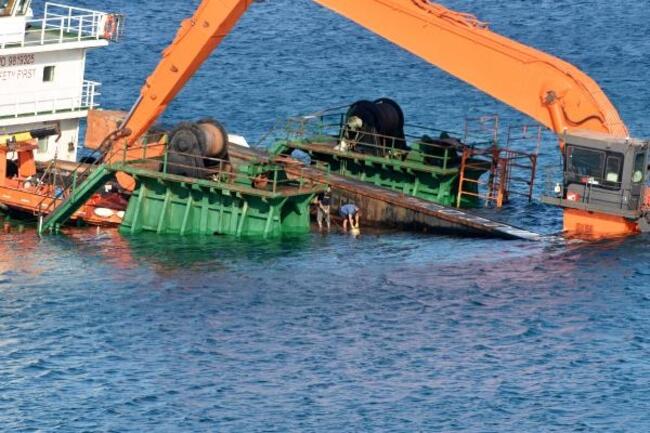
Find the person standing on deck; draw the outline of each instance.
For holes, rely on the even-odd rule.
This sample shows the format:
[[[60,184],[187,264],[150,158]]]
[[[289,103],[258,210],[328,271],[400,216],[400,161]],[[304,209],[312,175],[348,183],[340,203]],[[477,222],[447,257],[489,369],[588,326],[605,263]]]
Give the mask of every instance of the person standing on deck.
[[[320,231],[324,230],[323,229],[323,221],[325,221],[327,228],[328,233],[331,228],[331,218],[330,214],[331,206],[331,187],[328,186],[326,191],[322,192],[316,196],[317,214],[317,221]]]
[[[339,211],[340,216],[343,218],[343,228],[347,233],[349,223],[351,229],[355,230],[359,230],[359,224],[360,210],[354,203],[350,203],[341,207]]]

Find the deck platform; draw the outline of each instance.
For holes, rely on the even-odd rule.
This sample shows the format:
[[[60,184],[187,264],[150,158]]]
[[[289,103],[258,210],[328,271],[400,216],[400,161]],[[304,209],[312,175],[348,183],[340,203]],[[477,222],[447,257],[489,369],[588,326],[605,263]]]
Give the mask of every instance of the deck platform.
[[[367,224],[378,227],[417,231],[436,232],[447,232],[461,235],[540,241],[545,236],[503,223],[490,220],[467,211],[452,208],[361,181],[326,172],[298,163],[285,163],[285,169],[289,175],[299,176],[312,181],[327,184],[332,187],[334,199],[333,207],[350,202],[357,204],[362,210],[362,220]],[[230,144],[229,152],[232,158],[248,161],[255,160],[268,160],[268,155],[258,151]]]

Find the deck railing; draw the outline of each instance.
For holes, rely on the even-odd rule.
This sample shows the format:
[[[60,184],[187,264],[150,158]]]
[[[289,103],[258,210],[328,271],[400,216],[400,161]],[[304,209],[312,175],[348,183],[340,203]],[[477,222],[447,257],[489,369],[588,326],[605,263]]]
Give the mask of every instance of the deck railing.
[[[286,141],[300,141],[306,139],[317,142],[322,140],[336,143],[335,150],[352,156],[358,152],[364,152],[376,156],[404,161],[411,150],[410,146],[417,145],[419,150],[424,153],[429,164],[434,166],[433,170],[446,169],[459,160],[457,152],[461,152],[464,146],[459,140],[457,145],[450,144],[444,145],[435,141],[441,137],[445,137],[458,139],[459,134],[449,131],[409,124],[404,125],[405,134],[403,138],[368,132],[358,132],[348,129],[345,123],[345,114],[339,113],[320,113],[313,115],[291,118],[285,126]]]
[[[48,2],[45,6],[43,18],[27,20],[23,40],[19,42],[8,42],[0,44],[0,49],[8,48],[32,46],[107,39],[116,40],[121,33],[123,21],[113,14],[114,28],[107,29],[107,20],[111,15],[107,13]]]
[[[92,81],[85,80],[81,86],[53,89],[49,91],[42,90],[30,92],[24,92],[4,95],[0,101],[0,119],[5,118],[16,118],[49,114],[53,114],[63,112],[85,111],[99,106],[98,98],[101,94],[99,91],[100,83]]]
[[[153,142],[120,149],[108,155],[122,154],[114,164],[118,164],[145,167],[144,170],[183,178],[188,182],[197,181],[207,181],[217,184],[237,185],[243,188],[250,188],[269,193],[276,194],[287,187],[300,192],[314,187],[304,176],[303,169],[298,176],[287,176],[283,166],[275,163],[253,164],[249,167],[256,167],[250,172],[244,172],[234,169],[231,161],[210,157],[199,157],[195,154],[170,150],[165,143]],[[172,161],[175,157],[199,158],[203,160],[204,166],[190,165]],[[187,170],[195,172],[195,177],[172,174],[179,169],[183,171]],[[127,154],[127,150],[132,155],[136,152],[143,152],[140,159],[131,159]],[[150,153],[162,153],[162,156],[149,157]]]
[[[560,200],[574,207],[580,207],[589,208],[593,206],[598,207],[607,207],[625,211],[634,211],[639,205],[638,198],[632,199],[630,190],[623,187],[622,182],[591,176],[584,176],[579,180],[576,179],[581,176],[572,173],[565,173],[565,176],[570,176],[575,178],[570,182],[571,186],[568,190],[561,182],[554,182],[551,176],[546,177],[543,188],[543,196],[552,199]]]

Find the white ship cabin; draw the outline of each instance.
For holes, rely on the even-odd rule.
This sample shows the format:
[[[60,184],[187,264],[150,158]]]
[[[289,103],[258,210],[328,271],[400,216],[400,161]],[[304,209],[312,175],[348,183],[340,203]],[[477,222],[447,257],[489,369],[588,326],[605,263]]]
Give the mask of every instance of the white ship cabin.
[[[33,130],[57,124],[61,132],[60,136],[41,139],[35,156],[38,161],[46,161],[56,158],[60,160],[76,161],[79,144],[79,122],[86,118],[89,109],[99,107],[99,83],[85,79],[85,68],[86,54],[89,49],[107,46],[109,42],[118,38],[121,24],[120,16],[53,3],[45,3],[43,16],[37,19],[33,16],[31,0],[0,0],[0,135]]]

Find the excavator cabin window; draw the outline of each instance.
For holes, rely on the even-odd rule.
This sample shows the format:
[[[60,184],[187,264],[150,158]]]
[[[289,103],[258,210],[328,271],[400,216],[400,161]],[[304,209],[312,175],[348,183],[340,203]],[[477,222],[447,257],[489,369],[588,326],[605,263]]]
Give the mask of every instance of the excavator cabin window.
[[[601,178],[604,169],[605,159],[605,152],[582,148],[574,146],[569,146],[567,154],[567,172],[570,174],[579,178],[586,177]]]
[[[592,183],[611,189],[620,189],[621,185],[623,162],[624,158],[622,154],[574,146],[568,146],[567,155],[567,181],[583,184]]]
[[[636,155],[635,160],[632,178],[632,183],[639,184],[644,182],[645,178],[646,160],[646,156],[645,152],[641,152]]]

